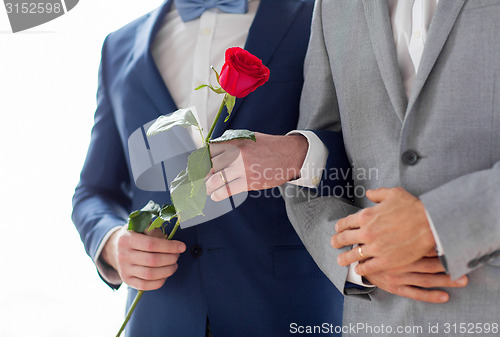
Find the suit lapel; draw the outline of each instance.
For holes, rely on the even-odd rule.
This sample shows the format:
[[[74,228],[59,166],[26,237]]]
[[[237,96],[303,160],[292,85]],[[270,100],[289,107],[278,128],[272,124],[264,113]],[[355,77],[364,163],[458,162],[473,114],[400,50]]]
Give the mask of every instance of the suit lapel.
[[[440,0],[437,7],[431,22],[420,65],[415,80],[410,97],[407,112],[407,114],[411,113],[414,105],[439,55],[445,44],[455,22],[466,0]]]
[[[160,28],[164,17],[169,10],[172,0],[167,0],[161,7],[151,13],[149,17],[146,21],[138,30],[134,47],[134,52],[130,66],[134,69],[135,75],[138,78],[146,93],[154,104],[157,110],[154,117],[175,111],[177,107],[168,90],[154,61],[151,51],[152,45],[157,32]]]
[[[259,7],[250,29],[245,46],[246,50],[260,58],[263,61],[264,65],[268,65],[275,51],[291,26],[304,4],[302,0],[286,1],[288,0],[261,0]],[[224,117],[219,120],[214,131],[214,138],[220,136],[230,125],[246,98],[240,98],[236,100],[236,104],[228,122],[224,123]],[[270,75],[272,78],[272,70]]]
[[[407,106],[407,98],[405,93],[402,79],[397,60],[397,56],[395,46],[389,13],[389,8],[387,0],[363,0],[363,3],[371,41],[380,72],[391,102],[397,115],[402,123]]]

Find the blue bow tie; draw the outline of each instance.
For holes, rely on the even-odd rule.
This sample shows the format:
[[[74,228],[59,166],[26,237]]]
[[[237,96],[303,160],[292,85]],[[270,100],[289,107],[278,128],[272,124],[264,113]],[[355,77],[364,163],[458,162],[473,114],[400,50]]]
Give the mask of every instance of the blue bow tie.
[[[246,13],[248,5],[248,0],[174,0],[175,5],[178,12],[184,22],[190,21],[199,17],[203,14],[205,10],[212,8],[217,8],[227,13],[242,14]]]

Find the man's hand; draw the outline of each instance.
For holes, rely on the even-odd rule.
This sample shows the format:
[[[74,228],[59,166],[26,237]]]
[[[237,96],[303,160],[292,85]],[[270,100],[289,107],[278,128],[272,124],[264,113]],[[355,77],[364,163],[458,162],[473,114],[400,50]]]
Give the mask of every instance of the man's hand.
[[[179,241],[166,240],[159,229],[151,232],[146,235],[127,230],[125,227],[113,233],[104,247],[102,253],[102,258],[117,271],[124,282],[133,288],[140,290],[154,290],[159,288],[163,285],[167,278],[174,274],[177,269],[177,261],[180,253],[184,252],[186,248],[185,244]]]
[[[449,300],[449,296],[445,291],[433,289],[425,289],[430,288],[453,287],[451,288],[465,287],[468,282],[468,278],[464,276],[453,282],[449,275],[444,274],[444,268],[437,257],[425,257],[409,265],[399,268],[389,270],[385,270],[381,272],[364,276],[366,279],[379,288],[396,295],[420,301],[434,303],[444,303]]]
[[[300,175],[300,171],[308,150],[308,143],[306,138],[301,135],[277,136],[259,133],[255,133],[256,142],[249,140],[236,140],[209,145],[213,163],[213,168],[206,180],[207,193],[215,201],[219,201],[244,191],[261,190],[279,186],[290,180],[297,179]]]
[[[331,243],[334,248],[339,248],[355,244],[362,245],[339,255],[337,260],[340,265],[345,266],[357,261],[367,260],[356,267],[356,272],[362,276],[409,265],[421,259],[436,245],[428,222],[422,202],[402,188],[383,188],[367,191],[367,198],[379,205],[364,209],[357,213],[337,221],[336,228],[337,234],[332,237]]]

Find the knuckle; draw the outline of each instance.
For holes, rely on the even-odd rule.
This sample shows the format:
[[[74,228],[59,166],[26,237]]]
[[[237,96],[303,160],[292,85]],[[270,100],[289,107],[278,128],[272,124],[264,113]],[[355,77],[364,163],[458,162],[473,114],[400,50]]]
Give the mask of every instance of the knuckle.
[[[129,246],[130,241],[130,237],[127,235],[122,235],[118,238],[117,242],[118,248],[122,250],[128,248]]]
[[[178,268],[178,264],[174,264],[174,265],[169,266],[167,274],[167,277],[169,277],[173,275],[177,270]]]
[[[146,251],[153,252],[155,248],[155,242],[154,238],[149,237],[145,239],[145,247]]]
[[[395,275],[391,274],[387,274],[384,278],[386,282],[387,283],[391,285],[393,287],[397,287],[395,286],[399,284],[399,278]]]
[[[144,270],[141,276],[142,276],[143,279],[148,280],[154,280],[154,271],[152,269],[148,268]]]
[[[152,254],[148,254],[146,260],[146,265],[148,266],[155,267],[159,265],[159,257],[156,255]]]
[[[380,242],[376,241],[370,244],[370,255],[375,256],[380,256],[382,253],[382,247]]]
[[[385,290],[389,292],[390,293],[394,294],[399,295],[399,287],[391,284],[389,284],[387,285]]]
[[[392,188],[390,191],[393,197],[398,197],[404,194],[405,194],[405,189],[401,187],[394,187],[396,188]]]
[[[361,228],[360,233],[360,238],[363,242],[364,243],[372,242],[374,238],[374,229],[369,226]]]
[[[421,281],[420,282],[420,286],[424,288],[430,288],[434,285],[433,284],[432,280],[428,277],[423,277]]]
[[[359,220],[362,224],[366,223],[370,221],[374,214],[374,213],[373,209],[369,208],[365,208],[359,212]]]

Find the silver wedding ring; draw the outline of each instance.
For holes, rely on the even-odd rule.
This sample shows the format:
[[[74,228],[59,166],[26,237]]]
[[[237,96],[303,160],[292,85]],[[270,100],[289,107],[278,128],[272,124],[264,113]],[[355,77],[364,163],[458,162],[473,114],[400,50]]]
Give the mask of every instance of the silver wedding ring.
[[[228,181],[226,179],[224,175],[223,170],[220,170],[219,173],[220,176],[222,181],[223,181],[224,184],[228,184]]]

